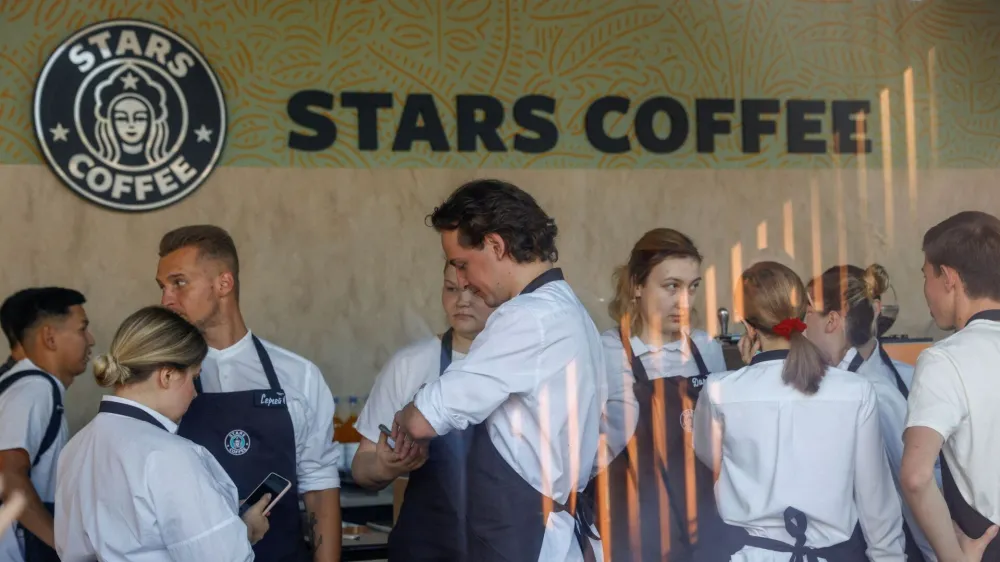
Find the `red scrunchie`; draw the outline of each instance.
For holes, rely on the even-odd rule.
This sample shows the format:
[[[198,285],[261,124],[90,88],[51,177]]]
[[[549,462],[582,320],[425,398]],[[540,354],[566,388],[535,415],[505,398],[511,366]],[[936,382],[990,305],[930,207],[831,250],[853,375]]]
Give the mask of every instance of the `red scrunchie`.
[[[778,323],[772,330],[774,334],[789,341],[793,333],[798,332],[804,332],[807,326],[804,322],[796,318],[788,318]]]

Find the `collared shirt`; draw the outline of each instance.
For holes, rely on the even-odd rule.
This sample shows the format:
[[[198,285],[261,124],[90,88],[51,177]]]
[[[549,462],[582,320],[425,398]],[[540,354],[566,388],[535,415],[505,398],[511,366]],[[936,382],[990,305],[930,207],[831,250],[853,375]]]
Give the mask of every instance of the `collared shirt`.
[[[205,448],[175,434],[177,425],[154,410],[130,400],[107,395],[103,400],[127,404],[141,409],[161,423],[167,431],[148,422],[111,413],[100,413],[71,439],[59,460],[55,523],[56,550],[63,562],[163,562],[182,560],[186,562],[249,561],[254,559],[245,524],[238,515],[237,488],[218,462]]]
[[[935,562],[937,559],[933,549],[927,540],[910,508],[903,497],[900,476],[902,457],[904,448],[903,437],[907,412],[907,402],[898,388],[894,374],[880,356],[878,342],[868,359],[864,360],[855,372],[873,385],[876,394],[879,417],[879,423],[894,484],[899,495],[903,514],[914,540],[928,562]],[[892,361],[908,389],[912,379],[913,367],[897,361]],[[846,371],[858,353],[855,348],[851,348],[837,367]],[[936,472],[937,483],[940,487],[940,473],[938,468]]]
[[[974,318],[968,325],[949,337],[924,350],[918,357],[910,396],[906,427],[927,427],[939,433],[944,441],[942,450],[958,488],[967,503],[994,523],[1000,523],[1000,473],[997,469],[997,456],[1000,449],[1000,355],[1000,322]]]
[[[0,450],[24,449],[28,454],[31,463],[35,461],[53,412],[52,385],[41,377],[30,376],[15,383],[0,395]],[[56,462],[69,437],[68,425],[64,415],[60,429],[55,440],[36,465],[31,468],[31,481],[42,502],[52,503],[56,489]],[[6,530],[0,540],[0,562],[23,562],[23,543],[15,526]],[[22,371],[39,369],[30,359],[24,359],[16,364],[0,378],[1,381]],[[65,396],[65,387],[57,378],[51,377],[56,382],[61,394]]]
[[[496,309],[472,345],[466,360],[452,364],[442,376],[432,381],[416,394],[415,405],[439,435],[484,422],[500,456],[528,483],[545,496],[565,504],[572,493],[586,488],[597,454],[602,396],[606,395],[603,352],[599,334],[586,309],[565,280],[546,283],[534,291],[516,296]],[[583,559],[573,533],[574,519],[567,511],[550,515],[540,560],[555,561]]]
[[[421,386],[438,378],[440,374],[441,352],[441,340],[437,337],[430,337],[413,343],[397,351],[382,368],[375,381],[368,398],[354,426],[362,436],[375,443],[379,441],[380,430],[378,424],[384,424],[388,429],[392,427],[395,414],[412,401],[417,391]],[[452,355],[452,362],[463,360],[467,355],[453,350]]]
[[[720,514],[727,523],[747,529],[749,533],[793,544],[794,540],[786,530],[783,514],[789,506],[807,514],[806,546],[825,547],[849,540],[859,520],[868,544],[868,557],[875,561],[905,561],[900,502],[893,486],[880,431],[875,390],[871,384],[852,373],[829,367],[816,394],[808,396],[783,382],[784,352],[765,352],[757,355],[750,365],[734,372],[710,375],[695,411],[694,445],[700,459],[711,467],[716,453],[715,439],[721,440],[721,471],[715,488]],[[774,553],[747,546],[743,551],[745,560],[787,560],[788,554]]]
[[[296,461],[299,493],[336,488],[340,487],[339,471],[340,453],[333,440],[334,401],[331,391],[318,367],[304,358],[267,341],[261,339],[274,367],[280,385],[285,392],[295,435]],[[224,350],[211,349],[202,364],[201,382],[205,393],[249,391],[268,388],[269,384],[251,337],[249,331],[242,339]]]
[[[601,333],[601,340],[604,347],[606,364],[605,371],[608,381],[608,395],[602,418],[602,435],[607,445],[607,455],[600,455],[597,469],[601,468],[612,460],[624,449],[634,433],[638,418],[638,404],[634,392],[634,376],[632,370],[631,358],[626,354],[619,330],[614,328]],[[633,352],[643,365],[650,380],[674,376],[693,377],[700,372],[685,338],[656,347],[647,344],[634,334],[629,339]],[[690,336],[710,373],[727,371],[721,345],[702,330],[695,330]]]

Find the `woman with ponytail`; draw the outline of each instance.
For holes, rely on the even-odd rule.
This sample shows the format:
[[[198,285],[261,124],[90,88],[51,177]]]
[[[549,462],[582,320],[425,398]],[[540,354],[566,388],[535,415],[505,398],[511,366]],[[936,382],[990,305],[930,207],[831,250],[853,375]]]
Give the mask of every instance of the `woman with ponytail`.
[[[877,339],[877,326],[881,308],[881,295],[889,288],[889,276],[880,264],[872,264],[866,269],[851,265],[834,266],[810,282],[807,288],[809,300],[806,317],[808,328],[805,335],[823,351],[828,363],[857,374],[872,384],[877,397],[880,426],[886,453],[897,492],[900,496],[903,510],[907,558],[909,562],[936,561],[935,554],[902,496],[900,473],[904,446],[903,437],[910,384],[914,367],[891,359]]]
[[[877,398],[871,384],[853,374],[828,366],[821,350],[805,337],[806,292],[801,280],[789,267],[773,262],[760,262],[742,273],[735,297],[746,334],[740,341],[740,351],[748,366],[734,372],[710,376],[695,412],[695,446],[698,456],[718,472],[716,491],[719,513],[730,526],[726,540],[712,541],[718,551],[704,553],[704,560],[777,561],[822,559],[831,562],[904,561],[901,509],[885,458],[876,409]]]
[[[270,493],[253,505],[243,505],[245,513],[240,517],[236,485],[207,449],[177,435],[177,426],[195,396],[194,382],[209,348],[198,329],[169,309],[154,306],[139,310],[124,321],[113,338],[109,351],[93,360],[93,375],[100,386],[113,389],[113,394],[103,398],[97,416],[70,440],[59,459],[56,496],[55,537],[57,552],[63,562],[183,561],[188,562],[249,561],[255,559],[251,544],[259,540],[270,527],[266,515]]]
[[[712,472],[696,460],[691,442],[691,418],[698,394],[709,373],[726,370],[721,347],[702,330],[692,330],[693,301],[701,284],[701,256],[691,239],[673,229],[659,228],[645,233],[633,248],[629,260],[615,272],[616,295],[608,310],[619,326],[602,334],[609,382],[609,397],[603,419],[602,435],[608,445],[601,449],[598,467],[607,467],[595,480],[598,520],[606,560],[613,562],[674,562],[691,560],[699,540],[704,540],[706,527],[722,525],[715,512]]]

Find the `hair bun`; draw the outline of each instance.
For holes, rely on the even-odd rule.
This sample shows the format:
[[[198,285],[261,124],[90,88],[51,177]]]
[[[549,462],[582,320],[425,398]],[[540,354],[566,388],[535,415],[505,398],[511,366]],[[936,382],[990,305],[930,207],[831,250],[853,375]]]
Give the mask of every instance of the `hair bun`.
[[[131,372],[129,368],[121,364],[115,356],[109,353],[105,353],[97,356],[93,361],[93,371],[96,382],[103,387],[110,387],[122,384],[130,378]]]
[[[889,277],[887,271],[879,264],[875,263],[870,265],[864,272],[863,278],[865,295],[869,300],[878,300],[889,289]]]

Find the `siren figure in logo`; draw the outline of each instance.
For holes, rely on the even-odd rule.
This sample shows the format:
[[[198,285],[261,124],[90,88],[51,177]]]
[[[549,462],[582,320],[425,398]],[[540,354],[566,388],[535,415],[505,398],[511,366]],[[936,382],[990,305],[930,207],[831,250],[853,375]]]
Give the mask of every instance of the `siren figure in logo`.
[[[155,166],[165,161],[169,156],[169,127],[167,121],[167,96],[164,87],[137,65],[123,64],[95,88],[95,133],[98,154],[109,163],[130,166]]]

